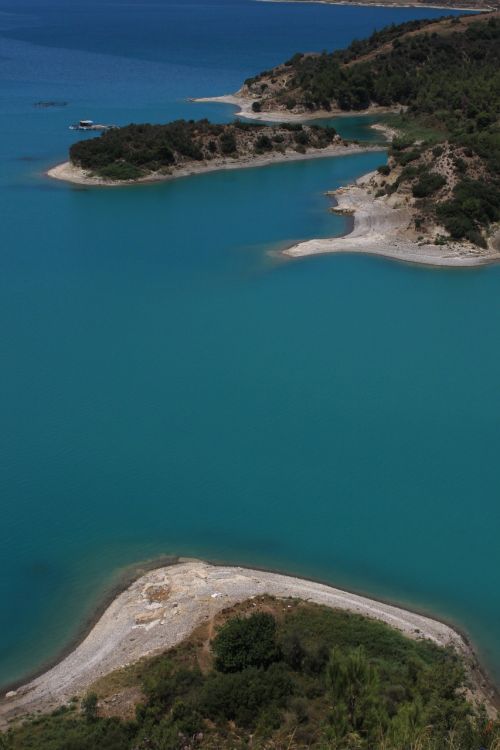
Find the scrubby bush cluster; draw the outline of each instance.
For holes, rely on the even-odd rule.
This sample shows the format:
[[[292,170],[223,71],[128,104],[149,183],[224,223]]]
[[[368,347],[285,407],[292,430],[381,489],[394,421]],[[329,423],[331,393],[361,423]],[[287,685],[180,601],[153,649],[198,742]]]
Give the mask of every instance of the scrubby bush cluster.
[[[426,198],[434,193],[446,184],[446,180],[442,175],[427,171],[422,173],[418,181],[413,186],[412,191],[415,198]]]
[[[380,623],[343,612],[296,604],[278,620],[268,611],[227,620],[212,642],[212,667],[200,669],[197,650],[192,643],[145,663],[139,672],[144,700],[137,707],[135,721],[98,718],[96,696],[91,694],[83,701],[82,712],[63,710],[2,735],[0,746],[4,750],[169,750],[255,748],[274,748],[330,750],[437,750],[495,748],[500,740],[500,727],[480,710],[473,709],[464,696],[464,668],[456,655],[427,641],[411,641]]]
[[[476,244],[484,246],[486,241],[480,232],[481,227],[500,220],[500,183],[485,184],[481,181],[464,179],[455,188],[452,199],[441,203],[436,207],[437,215],[453,239],[460,239],[465,237]]]
[[[475,244],[485,247],[484,229],[491,224],[500,220],[500,181],[494,173],[488,172],[484,164],[470,148],[464,148],[455,143],[449,143],[432,147],[424,141],[418,148],[412,146],[401,149],[393,145],[390,151],[390,162],[393,167],[403,166],[394,182],[386,183],[384,192],[390,194],[403,185],[410,185],[412,196],[418,199],[419,221],[424,221],[429,215],[445,228],[452,240],[466,239]],[[447,179],[435,169],[437,161],[445,155],[448,169],[453,172],[454,185],[452,190],[448,189]],[[391,172],[391,167],[386,164],[382,174],[388,176]],[[462,154],[470,158],[462,158]],[[444,193],[440,192],[445,187]]]

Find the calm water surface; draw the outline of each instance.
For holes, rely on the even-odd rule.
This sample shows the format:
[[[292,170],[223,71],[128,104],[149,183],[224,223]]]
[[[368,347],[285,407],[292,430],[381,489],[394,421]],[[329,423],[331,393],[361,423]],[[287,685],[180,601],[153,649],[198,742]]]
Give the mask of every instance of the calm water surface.
[[[0,500],[0,673],[3,684],[36,667],[66,643],[121,567],[162,553],[193,555],[285,569],[392,599],[456,620],[471,633],[493,671],[500,678],[499,523],[500,269],[432,271],[365,257],[325,257],[296,262],[283,262],[275,252],[296,240],[344,232],[345,220],[330,214],[324,192],[377,167],[384,155],[371,154],[198,176],[167,184],[119,190],[77,189],[42,178],[44,168],[62,159],[75,136],[67,126],[79,117],[118,123],[205,116],[222,122],[232,116],[230,107],[191,105],[185,98],[234,91],[246,77],[303,50],[339,47],[390,22],[440,14],[427,10],[226,2],[0,0],[0,348],[1,363]],[[338,124],[345,136],[374,137],[358,117]],[[65,108],[36,109],[38,100],[68,100]]]

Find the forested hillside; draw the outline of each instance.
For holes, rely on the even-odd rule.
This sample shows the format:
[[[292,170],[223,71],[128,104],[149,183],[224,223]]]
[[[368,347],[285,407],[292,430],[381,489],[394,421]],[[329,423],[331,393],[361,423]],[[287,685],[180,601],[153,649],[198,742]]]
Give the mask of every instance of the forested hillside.
[[[320,110],[365,111],[372,106],[400,109],[400,117],[392,123],[404,133],[394,144],[387,174],[386,191],[405,190],[416,198],[420,225],[424,231],[427,221],[439,222],[453,239],[468,239],[476,244],[485,245],[489,226],[500,219],[500,18],[497,13],[479,19],[467,17],[447,19],[438,23],[416,22],[390,27],[374,34],[367,41],[354,41],[348,49],[328,54],[297,54],[285,64],[247,81],[242,91],[255,99],[254,110],[283,109],[295,112],[313,112]]]
[[[311,54],[298,53],[285,64],[246,81],[247,88],[256,98],[260,95],[263,109],[279,103],[291,110],[301,108],[312,112],[318,109],[362,110],[373,104],[382,106],[403,105],[415,114],[434,115],[436,122],[454,130],[481,129],[490,123],[478,118],[480,114],[490,114],[496,121],[500,103],[500,18],[494,14],[490,17],[472,22],[457,18],[440,23],[414,21],[377,32],[366,40],[353,42],[348,49],[331,53]]]

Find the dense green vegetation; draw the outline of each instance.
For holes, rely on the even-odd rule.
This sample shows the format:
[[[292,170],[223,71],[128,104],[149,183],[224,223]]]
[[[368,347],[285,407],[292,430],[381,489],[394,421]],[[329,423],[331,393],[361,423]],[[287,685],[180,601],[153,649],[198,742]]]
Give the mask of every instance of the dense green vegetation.
[[[39,717],[2,736],[0,743],[2,750],[161,750],[262,748],[352,750],[476,750],[499,747],[500,725],[487,719],[484,711],[473,709],[463,696],[464,669],[457,656],[426,641],[412,641],[380,623],[340,611],[294,602],[284,608],[282,603],[264,599],[261,603],[263,610],[230,618],[219,630],[211,645],[213,656],[208,664],[199,661],[205,645],[194,638],[171,652],[144,663],[132,670],[132,680],[141,684],[142,700],[137,706],[135,719],[100,718],[96,694],[90,693],[80,707],[64,708],[48,717]]]
[[[193,162],[209,161],[226,157],[237,158],[243,155],[260,154],[272,151],[283,152],[286,148],[304,152],[307,148],[324,148],[330,144],[335,134],[335,130],[313,126],[291,125],[269,126],[238,122],[229,125],[213,124],[207,120],[193,121],[180,120],[162,125],[134,124],[106,131],[99,137],[80,141],[70,147],[70,161],[107,179],[118,180],[133,180],[154,172],[167,173],[176,167]]]
[[[484,244],[484,238],[479,233],[479,228],[493,222],[500,220],[500,187],[498,183],[488,184],[478,180],[463,179],[457,185],[450,200],[441,202],[436,209],[437,215],[452,237],[456,239],[466,237],[477,244]]]
[[[494,17],[469,24],[464,30],[452,31],[446,34],[425,33],[426,22],[414,22],[390,27],[375,33],[366,41],[355,41],[345,50],[315,55],[296,55],[286,64],[288,79],[285,89],[275,95],[284,102],[290,94],[311,110],[336,106],[346,110],[362,110],[372,103],[384,106],[407,105],[412,113],[430,115],[438,125],[454,132],[481,133],[497,122],[500,101],[500,19]],[[273,74],[268,71],[246,82],[250,87]],[[409,31],[422,28],[422,33],[404,35]],[[458,18],[455,25],[459,27],[462,22]],[[282,72],[278,67],[275,74]],[[366,55],[367,59],[357,59]]]
[[[282,106],[310,110],[339,108],[346,111],[361,111],[372,105],[404,108],[397,124],[407,135],[407,144],[393,147],[394,162],[403,167],[422,156],[419,174],[407,172],[399,183],[410,181],[413,196],[421,200],[436,194],[437,201],[420,204],[423,214],[440,221],[453,239],[467,238],[485,245],[483,230],[500,218],[500,17],[492,16],[478,20],[467,18],[447,19],[436,25],[428,22],[412,22],[378,31],[365,41],[354,41],[347,50],[311,55],[297,54],[283,66],[246,81],[251,93],[259,98],[260,109]],[[439,142],[445,143],[455,152],[454,177],[448,172],[444,183],[427,150]],[[452,194],[445,190],[438,192],[448,182]]]

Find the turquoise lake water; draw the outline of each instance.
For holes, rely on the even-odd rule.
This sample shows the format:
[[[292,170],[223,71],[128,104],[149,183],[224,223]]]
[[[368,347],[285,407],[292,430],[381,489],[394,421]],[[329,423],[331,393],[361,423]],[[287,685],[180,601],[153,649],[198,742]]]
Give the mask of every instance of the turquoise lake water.
[[[115,190],[74,188],[42,177],[47,166],[62,160],[75,137],[67,125],[82,117],[119,124],[207,116],[220,122],[232,118],[232,108],[188,103],[186,97],[233,92],[245,78],[302,50],[333,49],[391,22],[439,15],[440,11],[262,3],[243,0],[209,2],[0,0],[0,348],[1,363],[0,500],[0,682],[4,684],[38,667],[68,642],[123,566],[162,554],[192,555],[292,571],[416,607],[456,622],[470,633],[494,675],[500,680],[499,503],[500,268],[440,272],[374,258],[341,256],[285,262],[276,251],[297,240],[343,233],[346,221],[329,213],[325,192],[376,167],[384,154],[369,154],[198,176],[160,185]],[[374,138],[362,118],[345,118],[337,125],[347,137]],[[41,110],[32,105],[39,100],[67,100],[67,107]]]

